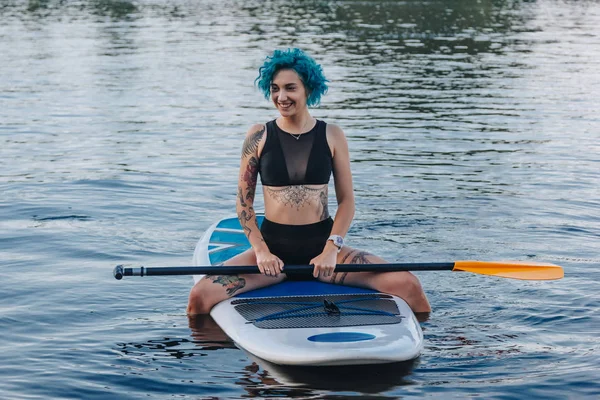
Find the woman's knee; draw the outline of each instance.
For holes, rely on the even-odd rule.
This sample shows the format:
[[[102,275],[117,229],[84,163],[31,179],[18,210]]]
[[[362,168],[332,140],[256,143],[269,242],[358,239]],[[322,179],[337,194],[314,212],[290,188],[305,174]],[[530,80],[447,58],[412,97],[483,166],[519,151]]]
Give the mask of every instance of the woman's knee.
[[[212,308],[216,303],[211,297],[208,292],[204,286],[206,286],[206,280],[202,280],[194,286],[190,292],[187,311],[187,314],[191,315],[200,314],[208,314]]]
[[[420,282],[416,276],[409,272],[404,271],[402,272],[393,272],[391,273],[383,279],[383,291],[390,293],[401,293],[409,296],[421,293],[422,289]]]

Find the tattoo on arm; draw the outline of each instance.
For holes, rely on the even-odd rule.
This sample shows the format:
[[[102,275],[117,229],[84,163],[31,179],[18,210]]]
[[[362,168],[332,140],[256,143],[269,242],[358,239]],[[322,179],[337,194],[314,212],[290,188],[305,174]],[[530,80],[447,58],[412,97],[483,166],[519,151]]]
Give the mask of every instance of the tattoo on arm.
[[[252,231],[252,229],[248,226],[248,222],[252,221],[255,217],[255,213],[253,207],[249,207],[248,210],[242,210],[239,215],[239,220],[242,227],[246,233],[247,236],[249,237]]]
[[[263,135],[265,130],[264,125],[261,129],[247,136],[243,144],[242,153],[242,158],[252,155],[256,155],[257,153],[259,143]]]
[[[265,126],[255,132],[247,136],[243,144],[242,151],[242,160],[247,159],[246,169],[242,174],[238,188],[238,197],[239,205],[242,209],[238,214],[239,222],[249,238],[252,231],[248,223],[252,221],[256,223],[254,210],[252,205],[254,200],[256,188],[259,165],[257,153],[259,144],[265,131]]]
[[[225,288],[227,295],[233,296],[236,292],[244,287],[246,283],[245,279],[240,277],[236,275],[210,275],[205,278],[212,280],[214,284],[219,284]]]
[[[253,202],[257,183],[257,179],[259,166],[259,162],[257,158],[253,156],[248,161],[247,167],[245,172],[241,180],[246,184],[247,188],[245,199],[246,200]]]
[[[254,220],[255,224],[255,213],[252,205],[254,200],[256,188],[259,162],[256,157],[252,156],[249,160],[245,171],[240,180],[240,185],[238,188],[238,196],[240,205],[243,209],[239,214],[239,220],[241,225],[248,237],[249,237],[253,230],[248,225],[248,223]],[[244,193],[243,186],[245,186],[246,192],[244,196]]]
[[[245,202],[242,189],[241,187],[238,187],[238,198],[241,206],[243,207],[247,207],[247,204]]]

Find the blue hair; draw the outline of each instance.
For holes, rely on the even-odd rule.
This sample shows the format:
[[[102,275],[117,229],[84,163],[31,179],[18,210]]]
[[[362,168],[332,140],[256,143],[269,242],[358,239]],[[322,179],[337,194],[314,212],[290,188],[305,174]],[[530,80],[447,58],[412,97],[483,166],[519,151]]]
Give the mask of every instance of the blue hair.
[[[296,48],[284,50],[275,50],[271,56],[267,56],[263,64],[259,70],[259,75],[254,82],[267,100],[271,94],[271,84],[276,73],[283,69],[292,69],[298,74],[308,92],[307,105],[311,106],[320,104],[321,96],[327,92],[328,88],[326,82],[328,82],[323,73],[320,65],[316,63],[313,59],[301,50]]]

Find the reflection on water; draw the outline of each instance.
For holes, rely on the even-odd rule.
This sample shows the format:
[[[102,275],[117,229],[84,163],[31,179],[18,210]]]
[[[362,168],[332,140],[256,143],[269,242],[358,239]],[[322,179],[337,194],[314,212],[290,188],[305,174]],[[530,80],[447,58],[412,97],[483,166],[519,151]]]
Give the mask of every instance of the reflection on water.
[[[186,338],[165,338],[149,340],[142,343],[123,343],[119,344],[120,351],[127,355],[136,356],[142,356],[149,354],[163,353],[176,358],[181,358],[207,355],[205,351],[210,351],[226,349],[237,349],[235,345],[225,334],[209,315],[188,316],[189,322],[189,327],[191,331],[191,340]]]
[[[333,367],[297,367],[276,365],[263,360],[259,360],[249,355],[262,368],[277,382],[289,386],[295,386],[317,390],[325,390],[339,392],[376,393],[384,393],[399,387],[413,384],[410,378],[413,369],[418,363],[418,359],[399,363],[375,365]]]
[[[197,315],[193,316],[188,316],[189,322],[189,327],[191,331],[191,335],[194,344],[202,349],[213,350],[224,348],[236,348],[235,344],[227,336],[210,315]]]
[[[152,339],[141,342],[117,343],[117,350],[128,360],[134,360],[147,367],[156,364],[164,370],[173,368],[173,359],[182,360],[189,368],[200,371],[204,375],[225,375],[232,378],[235,385],[252,397],[261,397],[284,396],[288,397],[313,396],[322,390],[331,391],[365,393],[384,393],[398,387],[412,384],[410,377],[413,369],[418,363],[418,359],[406,362],[380,365],[333,367],[307,367],[279,366],[245,353],[247,358],[238,366],[239,371],[230,371],[230,367],[222,363],[231,360],[231,356],[241,358],[233,353],[221,359],[215,357],[212,363],[199,364],[201,358],[210,357],[212,352],[237,349],[233,342],[229,339],[209,315],[199,315],[188,318],[191,339],[179,337]]]
[[[598,397],[595,375],[599,359],[597,311],[600,301],[597,292],[600,189],[598,177],[600,86],[600,14],[597,0],[578,1],[460,0],[403,1],[121,0],[16,0],[0,2],[0,250],[7,292],[0,351],[9,357],[0,369],[0,391],[9,397],[137,398],[175,396],[191,398],[316,397],[369,394],[390,397],[440,395],[506,397]],[[341,126],[347,134],[353,162],[357,212],[348,240],[390,260],[431,262],[464,259],[523,259],[555,262],[565,266],[566,279],[552,283],[512,281],[447,272],[419,274],[435,311],[421,322],[427,343],[424,353],[414,365],[341,373],[276,367],[251,358],[237,348],[208,317],[188,321],[183,312],[189,285],[164,285],[152,279],[116,283],[109,277],[113,264],[187,265],[199,234],[217,219],[234,213],[240,147],[248,125],[275,117],[271,105],[252,87],[257,68],[267,52],[287,46],[302,47],[318,59],[330,80],[330,91],[313,115]],[[34,309],[43,310],[32,336],[22,333]],[[127,299],[127,306],[114,311],[116,292]],[[148,310],[164,318],[139,319]]]
[[[243,369],[247,372],[245,377],[235,383],[241,385],[251,396],[261,396],[281,394],[283,389],[289,397],[297,397],[296,394],[307,395],[310,390],[326,390],[346,392],[381,393],[399,386],[411,384],[408,378],[417,360],[413,360],[406,362],[381,365],[334,367],[300,367],[276,365],[247,353],[247,355],[252,362]],[[195,345],[199,346],[202,350],[216,350],[220,348],[230,348],[235,347],[225,334],[209,315],[197,315],[189,318],[191,333]]]

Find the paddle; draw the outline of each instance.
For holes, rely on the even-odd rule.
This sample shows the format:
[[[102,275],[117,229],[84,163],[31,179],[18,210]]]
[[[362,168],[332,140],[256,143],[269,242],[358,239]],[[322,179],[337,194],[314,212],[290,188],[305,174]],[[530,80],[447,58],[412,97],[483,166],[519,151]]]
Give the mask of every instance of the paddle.
[[[362,271],[379,272],[402,271],[436,271],[440,270],[461,271],[507,278],[527,280],[550,280],[561,279],[564,275],[563,269],[559,266],[547,263],[532,263],[517,261],[488,262],[484,261],[458,261],[443,263],[401,263],[379,264],[338,264],[335,272],[357,272]],[[127,268],[118,264],[113,273],[115,278],[119,280],[126,276],[190,275],[198,275],[202,274],[213,275],[229,275],[259,273],[257,266],[196,266],[174,267],[147,267]],[[283,267],[285,273],[310,272],[314,268],[310,265],[287,265]]]

